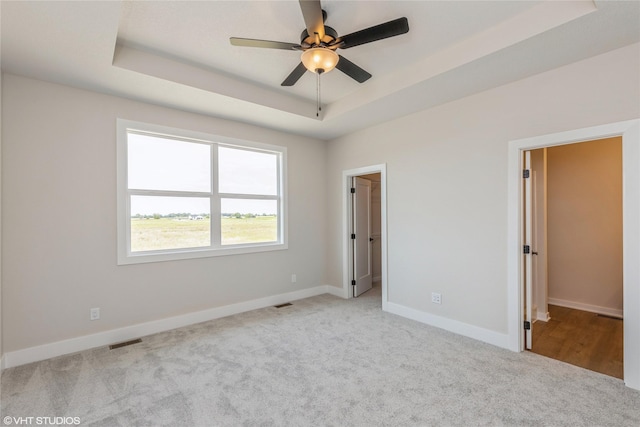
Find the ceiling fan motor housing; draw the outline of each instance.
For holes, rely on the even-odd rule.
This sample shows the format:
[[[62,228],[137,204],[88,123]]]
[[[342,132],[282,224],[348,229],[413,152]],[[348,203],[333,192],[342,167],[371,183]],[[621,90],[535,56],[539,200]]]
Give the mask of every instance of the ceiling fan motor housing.
[[[320,41],[320,45],[328,45],[333,42],[338,38],[338,34],[334,28],[327,26],[325,26],[325,35]],[[300,44],[305,48],[312,47],[317,47],[317,44],[315,34],[310,36],[305,28],[301,34],[301,40]]]

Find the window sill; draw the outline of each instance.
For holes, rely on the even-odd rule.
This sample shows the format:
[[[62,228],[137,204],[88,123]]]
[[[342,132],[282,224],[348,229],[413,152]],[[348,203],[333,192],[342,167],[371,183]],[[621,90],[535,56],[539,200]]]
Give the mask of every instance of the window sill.
[[[275,242],[273,243],[236,245],[214,249],[208,248],[199,250],[191,248],[182,250],[166,251],[154,251],[135,253],[127,255],[118,254],[118,265],[126,265],[147,263],[173,261],[181,260],[213,257],[246,254],[284,250],[288,249],[288,244]]]

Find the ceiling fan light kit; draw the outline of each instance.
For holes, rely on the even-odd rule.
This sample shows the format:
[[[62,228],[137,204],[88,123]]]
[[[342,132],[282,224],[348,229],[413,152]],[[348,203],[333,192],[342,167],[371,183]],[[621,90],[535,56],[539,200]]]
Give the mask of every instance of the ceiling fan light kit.
[[[316,47],[304,51],[301,56],[301,60],[307,70],[320,74],[329,72],[335,68],[339,60],[339,56],[331,49],[323,47]]]
[[[303,51],[300,63],[280,85],[285,86],[293,86],[307,70],[318,75],[317,96],[317,117],[321,109],[320,98],[320,75],[336,68],[361,84],[371,78],[371,74],[335,52],[338,49],[345,49],[403,34],[409,32],[408,19],[404,17],[368,28],[341,37],[333,28],[323,25],[328,14],[322,9],[320,0],[299,0],[300,5],[306,28],[302,32],[300,44],[282,42],[230,37],[231,45],[239,46]]]

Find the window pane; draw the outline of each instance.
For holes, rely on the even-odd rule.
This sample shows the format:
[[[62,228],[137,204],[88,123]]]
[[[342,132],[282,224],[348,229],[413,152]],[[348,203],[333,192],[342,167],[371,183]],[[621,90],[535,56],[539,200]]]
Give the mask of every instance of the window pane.
[[[209,198],[138,196],[131,196],[131,252],[171,249],[206,247],[210,246],[210,203]]]
[[[265,195],[277,195],[278,188],[277,171],[277,163],[278,157],[276,154],[243,150],[224,147],[219,147],[218,155],[219,173],[219,193],[231,193]]]
[[[272,200],[223,199],[222,198],[221,203],[222,218],[221,221],[221,244],[226,245],[265,242],[274,242],[278,240],[277,200]]]
[[[206,192],[211,192],[211,169],[210,148],[209,144],[203,144],[180,141],[160,137],[128,133],[128,189]]]

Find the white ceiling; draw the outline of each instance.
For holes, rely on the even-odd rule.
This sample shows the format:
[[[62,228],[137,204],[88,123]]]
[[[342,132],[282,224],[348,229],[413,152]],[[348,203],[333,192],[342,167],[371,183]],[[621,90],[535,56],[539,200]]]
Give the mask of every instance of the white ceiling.
[[[361,85],[337,70],[322,76],[323,115],[318,119],[315,111],[316,77],[308,72],[290,89],[279,85],[299,62],[299,52],[230,46],[229,36],[299,43],[304,24],[298,1],[199,1],[145,1],[1,2],[2,71],[196,112],[329,140],[353,131],[513,81],[640,41],[640,1],[615,1],[348,1],[324,0],[322,4],[328,15],[326,23],[343,35],[404,16],[409,19],[410,33],[338,52],[374,75]]]

